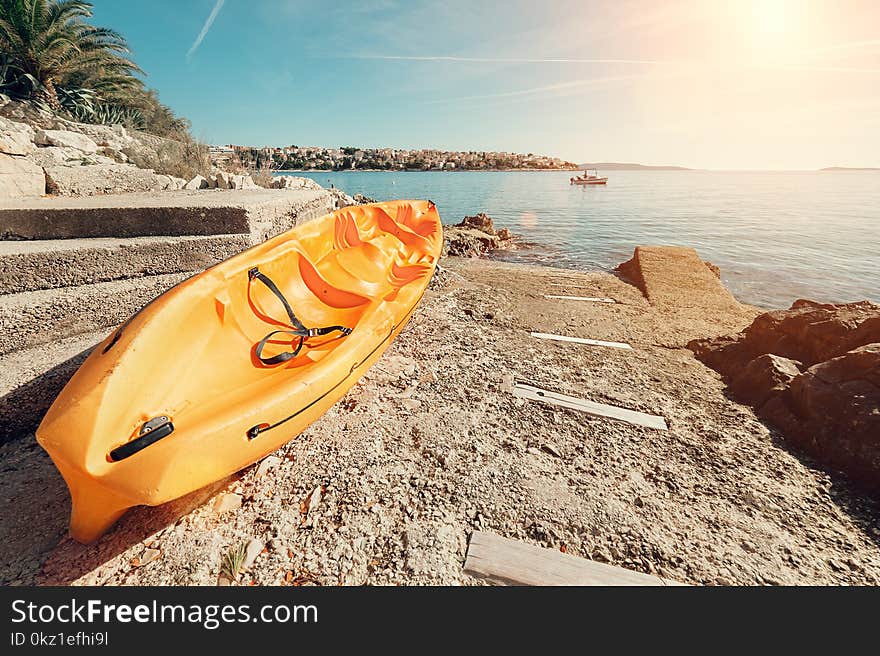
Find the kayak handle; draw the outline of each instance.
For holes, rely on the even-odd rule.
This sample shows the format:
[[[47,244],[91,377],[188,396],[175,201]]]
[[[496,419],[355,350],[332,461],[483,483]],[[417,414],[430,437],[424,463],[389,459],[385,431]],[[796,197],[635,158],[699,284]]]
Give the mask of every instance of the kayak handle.
[[[171,434],[174,430],[174,426],[168,417],[162,416],[150,420],[144,424],[138,437],[114,449],[109,453],[109,457],[112,462],[117,462],[127,458]]]

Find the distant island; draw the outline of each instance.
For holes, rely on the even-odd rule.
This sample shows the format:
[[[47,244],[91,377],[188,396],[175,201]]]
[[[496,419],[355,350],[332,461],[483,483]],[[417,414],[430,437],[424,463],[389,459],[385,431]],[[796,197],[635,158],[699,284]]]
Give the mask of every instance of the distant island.
[[[683,171],[694,170],[685,167],[666,165],[644,165],[636,163],[603,162],[597,163],[586,163],[579,165],[579,168],[588,169],[627,171],[643,171],[647,170],[660,171],[673,171],[678,170]]]
[[[835,166],[831,167],[826,167],[818,170],[823,171],[880,171],[880,168],[872,167],[846,167]]]
[[[577,165],[559,158],[530,153],[524,154],[504,152],[470,151],[445,151],[430,149],[413,150],[388,148],[327,147],[306,146],[262,147],[227,145],[209,147],[209,153],[214,164],[232,163],[251,169],[341,171],[354,170],[420,171],[536,170],[577,170]]]

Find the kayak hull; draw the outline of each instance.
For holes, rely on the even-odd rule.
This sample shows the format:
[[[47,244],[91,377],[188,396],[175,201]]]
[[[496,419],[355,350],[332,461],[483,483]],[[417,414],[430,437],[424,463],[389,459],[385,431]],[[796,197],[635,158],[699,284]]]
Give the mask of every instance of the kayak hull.
[[[87,359],[53,404],[36,433],[66,481],[72,495],[71,536],[85,543],[98,539],[130,506],[159,505],[192,492],[256,462],[289,441],[327,411],[378,360],[415,311],[436,266],[442,244],[442,230],[435,206],[425,201],[400,201],[347,208],[295,228],[226,261],[167,291],[111,334]],[[335,333],[307,338],[299,354],[273,366],[260,360],[257,345],[269,332],[292,328],[279,299],[249,276],[255,266],[273,281],[298,318],[309,327],[337,325],[352,329],[350,334]],[[118,461],[112,456],[122,447],[133,447],[156,418],[167,419],[170,433]],[[292,352],[299,338],[282,333],[266,345],[274,353]]]

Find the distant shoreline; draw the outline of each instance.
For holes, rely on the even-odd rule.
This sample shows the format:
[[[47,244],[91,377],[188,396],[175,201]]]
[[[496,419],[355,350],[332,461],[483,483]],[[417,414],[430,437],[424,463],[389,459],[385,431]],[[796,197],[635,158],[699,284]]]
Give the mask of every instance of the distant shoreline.
[[[286,169],[273,171],[274,175],[289,173],[346,173],[369,172],[396,173],[461,173],[484,172],[576,172],[582,170],[581,168],[547,169],[541,168],[494,168],[490,169],[445,169],[441,170],[437,169]]]
[[[853,172],[865,172],[867,171],[876,172],[880,171],[880,168],[874,167],[847,167],[833,166],[820,169],[818,171],[825,172],[842,172],[846,171]]]

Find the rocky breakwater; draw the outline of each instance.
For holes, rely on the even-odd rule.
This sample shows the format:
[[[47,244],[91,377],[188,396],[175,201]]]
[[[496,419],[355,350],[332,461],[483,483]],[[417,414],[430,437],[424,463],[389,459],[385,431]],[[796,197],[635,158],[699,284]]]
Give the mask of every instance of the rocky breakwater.
[[[700,360],[723,375],[733,398],[754,407],[761,417],[780,431],[789,444],[808,453],[827,466],[841,471],[874,493],[880,492],[880,305],[864,302],[836,305],[797,300],[789,310],[772,311],[758,316],[750,326],[736,336],[691,341],[688,346]]]
[[[458,224],[444,227],[444,242],[443,255],[466,257],[480,257],[497,250],[508,250],[515,247],[515,239],[511,232],[506,228],[495,229],[492,219],[484,213],[479,213],[473,216],[467,216]]]

